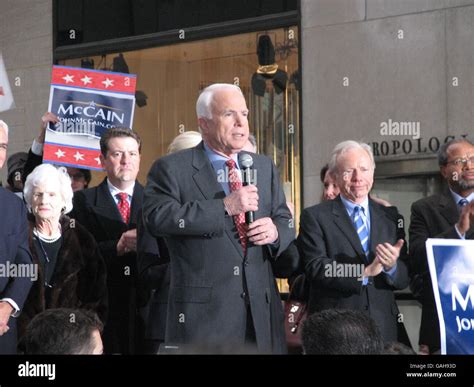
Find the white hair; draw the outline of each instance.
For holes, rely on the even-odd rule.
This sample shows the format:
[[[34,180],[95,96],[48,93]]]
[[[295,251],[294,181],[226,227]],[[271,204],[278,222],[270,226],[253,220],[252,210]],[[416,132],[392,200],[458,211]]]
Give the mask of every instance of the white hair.
[[[375,163],[374,158],[371,147],[368,144],[351,140],[347,140],[340,143],[336,145],[331,154],[328,171],[329,170],[330,174],[336,175],[338,174],[337,167],[337,161],[340,155],[344,154],[346,152],[350,149],[361,149],[365,151],[368,155],[371,161],[373,167],[375,170]]]
[[[211,104],[213,100],[215,93],[219,91],[226,90],[230,90],[237,91],[243,96],[241,89],[237,86],[233,84],[220,83],[216,83],[209,86],[204,89],[199,96],[196,103],[196,112],[198,118],[203,118],[212,119]]]
[[[202,141],[202,137],[200,133],[195,131],[187,131],[182,133],[173,139],[173,140],[169,146],[167,153],[170,154],[182,150],[191,148],[197,145]]]
[[[0,120],[0,128],[3,128],[5,131],[8,138],[8,133],[9,129],[7,123],[2,120]]]
[[[29,209],[31,209],[34,188],[44,184],[52,180],[56,180],[59,181],[60,192],[59,192],[65,204],[65,208],[64,213],[69,213],[73,207],[72,198],[73,200],[73,191],[71,185],[71,180],[65,167],[56,167],[50,164],[41,164],[34,169],[27,177],[24,187],[24,197]]]

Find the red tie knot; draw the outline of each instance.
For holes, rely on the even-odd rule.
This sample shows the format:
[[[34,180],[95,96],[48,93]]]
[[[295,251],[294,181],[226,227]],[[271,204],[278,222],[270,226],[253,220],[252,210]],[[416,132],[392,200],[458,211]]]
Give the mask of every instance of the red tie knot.
[[[231,169],[235,169],[236,167],[236,162],[232,159],[228,159],[225,163],[228,168]]]
[[[127,193],[121,192],[117,194],[118,197],[121,202],[127,201],[129,195]]]

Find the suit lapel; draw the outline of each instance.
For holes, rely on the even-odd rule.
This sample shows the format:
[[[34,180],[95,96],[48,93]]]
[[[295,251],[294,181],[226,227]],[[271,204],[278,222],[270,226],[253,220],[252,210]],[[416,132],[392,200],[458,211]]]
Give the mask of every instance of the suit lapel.
[[[441,215],[445,218],[450,225],[454,225],[458,221],[459,215],[458,208],[454,200],[450,194],[449,191],[445,191],[440,197],[439,206],[439,211]]]
[[[118,221],[124,224],[116,203],[109,190],[106,178],[97,188],[97,192],[95,204],[95,210],[96,212],[113,219],[114,221]],[[142,207],[143,191],[143,186],[136,180],[135,184],[131,204],[130,220],[128,224],[135,225],[132,229],[136,227],[138,213]]]
[[[131,203],[131,208],[130,219],[129,223],[131,227],[132,228],[136,228],[138,214],[142,207],[143,197],[143,187],[137,180],[135,183],[134,190]]]
[[[439,210],[440,214],[444,217],[451,226],[454,226],[457,222],[459,218],[460,213],[457,205],[450,192],[447,188],[440,197],[439,204],[438,202]],[[471,225],[471,228],[467,231],[466,235],[466,239],[474,239],[474,226]]]
[[[94,206],[92,209],[96,216],[97,221],[100,225],[107,238],[112,240],[117,238],[117,235],[120,235],[127,230],[127,226],[123,221],[114,199],[113,198],[109,191],[106,178],[97,188]]]
[[[225,194],[220,183],[218,182],[218,178],[204,150],[203,141],[193,149],[193,161],[192,161],[195,172],[193,176],[194,181],[199,189],[206,199],[210,200],[220,198],[224,198]]]
[[[106,215],[108,218],[112,218],[117,221],[123,222],[122,218],[116,204],[114,199],[111,194],[108,188],[107,181],[107,177],[97,188],[97,194],[96,198],[95,207],[96,211],[102,215]]]
[[[332,201],[333,207],[332,213],[334,221],[338,227],[347,238],[362,261],[365,262],[365,255],[358,235],[343,203],[339,195],[337,198]]]
[[[370,217],[370,234],[369,257],[369,262],[372,262],[375,257],[375,247],[379,244],[386,242],[385,236],[383,232],[382,225],[384,224],[385,214],[371,199],[369,199]]]
[[[194,182],[205,198],[209,200],[216,199],[222,199],[225,197],[225,193],[211,164],[205,152],[203,142],[202,142],[193,149],[193,165],[195,172],[193,175]],[[233,222],[232,216],[229,218],[232,223],[232,227],[226,224],[225,229],[227,235],[238,252],[243,258],[243,250],[239,240],[237,231]]]

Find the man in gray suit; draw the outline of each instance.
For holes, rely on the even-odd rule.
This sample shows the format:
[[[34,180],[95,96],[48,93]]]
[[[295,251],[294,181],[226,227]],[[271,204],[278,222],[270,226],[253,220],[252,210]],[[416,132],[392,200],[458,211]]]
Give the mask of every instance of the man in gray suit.
[[[369,193],[372,188],[375,164],[371,149],[367,144],[350,141],[346,141],[337,145],[333,151],[329,168],[334,175],[341,192],[337,198],[306,209],[302,213],[298,246],[307,278],[311,284],[309,307],[309,313],[326,309],[347,309],[358,310],[368,313],[377,324],[385,341],[397,341],[397,325],[398,309],[395,302],[393,290],[405,288],[408,284],[407,268],[405,263],[406,251],[404,240],[397,238],[397,219],[383,206],[370,199]]]
[[[253,346],[260,352],[271,353],[275,347],[270,306],[273,298],[277,296],[273,290],[275,286],[271,263],[289,244],[294,237],[294,230],[275,166],[267,156],[252,154],[255,184],[242,186],[238,154],[246,144],[249,134],[247,106],[242,93],[237,86],[226,84],[214,84],[205,89],[198,98],[196,109],[203,140],[198,146],[163,157],[152,166],[145,191],[144,206],[144,221],[152,235],[164,237],[170,254],[170,271],[171,281],[165,343],[189,344],[209,350],[210,346],[222,347],[222,345]],[[244,221],[244,213],[254,211],[256,220],[247,226]]]

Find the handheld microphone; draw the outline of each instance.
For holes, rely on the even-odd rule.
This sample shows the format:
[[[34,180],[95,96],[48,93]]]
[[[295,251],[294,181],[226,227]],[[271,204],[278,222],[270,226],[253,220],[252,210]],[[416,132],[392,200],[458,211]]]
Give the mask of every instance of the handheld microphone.
[[[242,178],[243,186],[247,186],[253,183],[252,178],[252,174],[253,158],[249,154],[245,153],[239,153],[239,162],[242,169]],[[249,211],[245,213],[245,220],[248,225],[254,221],[254,211]]]

